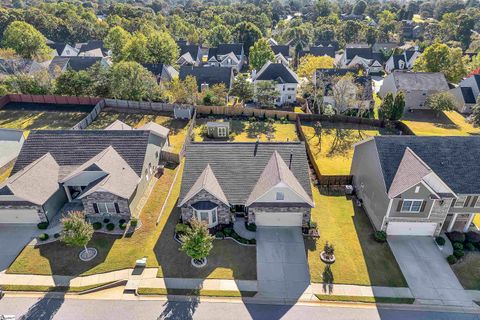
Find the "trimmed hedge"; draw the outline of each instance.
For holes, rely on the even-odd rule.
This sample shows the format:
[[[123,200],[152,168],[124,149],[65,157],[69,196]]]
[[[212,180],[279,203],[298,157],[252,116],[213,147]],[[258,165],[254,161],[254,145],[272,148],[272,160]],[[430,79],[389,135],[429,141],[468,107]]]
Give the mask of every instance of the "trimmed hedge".
[[[453,249],[456,250],[462,250],[464,249],[464,245],[462,243],[456,242],[454,243],[453,244]]]
[[[222,239],[224,238],[224,234],[223,231],[218,231],[215,233],[215,237],[218,239]]]
[[[107,224],[111,221],[110,220],[109,218],[105,218],[104,220],[103,218],[103,223]]]
[[[472,244],[480,243],[480,233],[474,231],[470,231],[466,233],[466,240],[469,242],[474,243]]]
[[[446,242],[445,238],[444,238],[440,236],[439,236],[435,238],[436,243],[440,246],[444,246]]]
[[[115,229],[115,225],[113,223],[109,223],[106,225],[106,229],[109,231],[111,231]]]
[[[178,223],[175,227],[175,233],[179,235],[183,235],[187,233],[189,231],[190,227],[188,225],[180,223]]]
[[[465,234],[461,232],[455,231],[451,232],[446,234],[448,238],[449,238],[452,243],[457,242],[464,243],[466,238]]]
[[[92,225],[94,230],[98,230],[102,228],[102,226],[103,226],[101,222],[94,222]]]
[[[453,255],[451,255],[447,257],[447,260],[450,265],[452,265],[456,263],[457,263],[458,259]]]
[[[476,249],[475,245],[473,243],[469,242],[468,241],[465,245],[465,249],[469,251],[475,251]]]
[[[232,235],[234,231],[232,228],[228,227],[227,227],[223,229],[224,234],[229,237],[230,236],[234,237]]]
[[[457,259],[462,258],[465,254],[464,250],[454,250],[453,254]]]
[[[387,236],[386,232],[382,231],[375,231],[374,236],[375,241],[382,243],[386,242],[387,238]]]
[[[48,228],[49,224],[48,222],[41,222],[37,224],[37,228],[41,230],[44,230]]]
[[[255,223],[250,223],[252,224],[246,224],[246,229],[252,232],[256,232],[256,230],[257,228]]]
[[[130,225],[135,228],[138,224],[138,219],[136,218],[132,218],[130,221]]]
[[[45,241],[49,239],[49,235],[45,233],[43,233],[38,236],[38,237],[40,241]]]
[[[119,227],[121,230],[125,230],[127,226],[127,223],[125,222],[121,223],[119,223]]]

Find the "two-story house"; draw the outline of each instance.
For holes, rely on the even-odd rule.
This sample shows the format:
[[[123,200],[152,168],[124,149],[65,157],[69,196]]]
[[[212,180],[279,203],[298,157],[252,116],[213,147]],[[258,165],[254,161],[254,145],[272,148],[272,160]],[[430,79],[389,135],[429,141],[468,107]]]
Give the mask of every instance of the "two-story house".
[[[297,75],[289,67],[282,63],[273,63],[269,61],[256,73],[255,69],[252,73],[252,81],[256,90],[257,85],[263,81],[270,81],[275,83],[275,86],[278,96],[275,101],[275,105],[280,106],[290,103],[294,103],[296,100],[297,89],[299,82]]]
[[[224,84],[227,91],[231,88],[233,84],[234,78],[233,68],[229,67],[223,67],[213,66],[209,67],[187,66],[181,66],[179,73],[179,80],[185,80],[187,76],[191,76],[195,77],[199,91],[202,91],[216,84]]]
[[[472,113],[474,107],[480,99],[480,74],[474,74],[464,79],[460,82],[458,86],[450,90],[450,92],[455,99],[458,112],[467,114]]]
[[[205,66],[229,67],[233,68],[237,71],[241,70],[245,61],[244,47],[242,43],[233,43],[229,44],[220,44],[215,48],[210,48],[208,52],[208,60]]]
[[[200,66],[202,63],[202,51],[200,46],[195,44],[190,44],[185,41],[176,41],[180,51],[179,56],[176,63],[180,66],[185,66],[183,65],[192,66]]]
[[[376,136],[355,145],[351,171],[356,195],[366,211],[375,229],[385,231],[390,235],[436,236],[443,231],[467,231],[473,227],[472,222],[476,213],[480,213],[480,185],[477,172],[480,172],[480,166],[478,150],[480,150],[480,137],[431,137],[409,136]]]
[[[414,63],[420,54],[417,47],[403,51],[404,52],[400,54],[392,54],[385,64],[385,70],[387,73],[391,73],[395,70],[412,70]]]
[[[383,72],[383,63],[384,61],[383,54],[378,52],[373,52],[371,45],[358,43],[360,44],[347,44],[344,52],[339,59],[337,65],[340,68],[356,68],[360,66],[368,73],[378,73]]]
[[[421,110],[425,110],[429,108],[424,104],[429,95],[439,92],[449,90],[449,86],[443,73],[439,72],[409,72],[396,70],[385,78],[378,94],[383,99],[388,93],[392,93],[394,96],[400,91],[404,93],[405,99],[405,112],[418,109]]]
[[[72,46],[67,43],[57,42],[50,42],[46,44],[53,50],[54,57],[55,56],[61,56],[65,57],[76,56],[79,54],[79,49],[76,48]]]

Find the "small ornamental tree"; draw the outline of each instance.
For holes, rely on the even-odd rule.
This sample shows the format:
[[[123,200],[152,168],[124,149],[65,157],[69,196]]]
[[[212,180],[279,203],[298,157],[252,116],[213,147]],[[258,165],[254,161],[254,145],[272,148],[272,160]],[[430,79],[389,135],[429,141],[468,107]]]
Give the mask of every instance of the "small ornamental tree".
[[[334,246],[327,241],[324,246],[324,251],[323,249],[326,258],[328,259],[332,259],[334,255]]]
[[[453,95],[448,92],[438,92],[428,96],[425,103],[427,107],[428,107],[435,111],[437,115],[437,118],[441,113],[443,111],[451,111],[456,109],[455,101]]]
[[[480,103],[477,103],[473,108],[471,118],[474,125],[475,126],[480,126]]]
[[[206,224],[194,219],[191,222],[191,228],[183,235],[181,237],[182,244],[180,250],[184,252],[195,261],[202,261],[208,256],[210,252],[213,247],[214,236],[210,235]]]
[[[61,235],[61,239],[66,245],[73,246],[84,247],[86,256],[89,257],[90,255],[89,249],[87,247],[88,242],[90,241],[93,235],[94,231],[93,226],[89,222],[85,221],[85,217],[83,212],[78,211],[74,211],[69,213],[68,217],[62,218],[61,222],[63,225],[63,230]]]

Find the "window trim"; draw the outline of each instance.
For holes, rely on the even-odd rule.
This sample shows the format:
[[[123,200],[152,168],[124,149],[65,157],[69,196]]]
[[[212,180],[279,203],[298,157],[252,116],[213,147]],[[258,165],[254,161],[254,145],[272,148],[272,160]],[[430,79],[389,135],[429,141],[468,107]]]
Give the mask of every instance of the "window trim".
[[[275,200],[278,201],[285,201],[285,193],[281,191],[276,191]],[[281,195],[281,197],[278,196]]]
[[[479,196],[476,201],[476,204],[475,202],[474,208],[480,208],[480,196]]]
[[[217,126],[217,133],[219,137],[225,137],[227,136],[227,132],[226,127],[219,126],[218,128]]]
[[[209,228],[214,227],[217,225],[218,225],[218,208],[216,207],[210,210],[199,210],[192,208],[194,212],[194,216],[198,221],[202,222],[201,215],[201,213],[207,213],[208,215],[208,222],[207,224]],[[215,220],[214,218],[215,216]]]
[[[404,199],[400,210],[401,213],[420,213],[422,209],[423,201],[425,200],[415,199]],[[415,202],[419,202],[420,204],[418,208],[418,211],[415,211],[411,210]],[[409,209],[410,210],[404,210],[404,207],[406,202],[411,202]]]
[[[95,202],[95,203],[97,207],[99,215],[100,214],[116,214],[117,212],[115,205],[115,202],[112,202],[104,201],[102,202]],[[110,205],[113,207],[113,211],[110,211],[108,207],[108,205]],[[104,210],[106,211],[102,211],[102,208],[106,209]],[[110,209],[112,209],[111,207]]]
[[[464,205],[467,199],[467,196],[459,196],[456,200],[454,204],[453,208],[464,208]],[[459,205],[459,201],[462,197],[463,198],[463,202],[462,200],[461,205]],[[478,199],[477,202],[478,204]]]

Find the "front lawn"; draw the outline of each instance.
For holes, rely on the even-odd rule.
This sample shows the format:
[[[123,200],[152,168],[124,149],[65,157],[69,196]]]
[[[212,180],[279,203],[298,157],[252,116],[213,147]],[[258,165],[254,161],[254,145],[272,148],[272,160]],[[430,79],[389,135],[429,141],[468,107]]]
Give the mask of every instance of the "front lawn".
[[[122,238],[108,235],[96,234],[88,246],[97,248],[98,256],[90,262],[82,262],[77,258],[81,248],[68,247],[60,242],[56,242],[35,247],[27,246],[6,272],[10,273],[52,275],[90,275],[134,267],[136,259],[147,256],[147,267],[159,267],[158,277],[173,277],[242,279],[249,280],[256,279],[256,254],[255,247],[247,247],[239,245],[230,240],[215,240],[213,249],[209,257],[207,266],[201,269],[191,266],[189,258],[182,252],[178,251],[179,245],[173,238],[174,225],[178,220],[178,211],[174,208],[179,195],[184,162],[176,169],[165,168],[165,173],[156,183],[151,194],[140,215],[142,226],[133,235]],[[181,170],[161,218],[157,227],[156,221],[167,195],[169,188],[173,181],[176,170]]]
[[[116,120],[119,120],[134,128],[138,128],[152,121],[170,129],[170,133],[169,140],[174,152],[178,153],[183,146],[187,131],[188,120],[175,119],[167,116],[126,113],[112,112],[106,111],[100,113],[94,121],[89,125],[88,129],[103,129],[107,127]]]
[[[455,264],[451,266],[454,272],[462,285],[465,289],[474,290],[480,290],[480,252],[476,251],[474,252],[470,252],[466,251],[465,257]]]
[[[0,183],[1,183],[6,180],[9,176],[13,168],[13,164],[12,164],[2,172],[0,174]]]
[[[313,196],[316,206],[312,211],[312,220],[318,223],[320,238],[316,240],[306,239],[305,243],[312,282],[323,282],[322,274],[324,273],[326,265],[320,260],[320,255],[326,241],[334,245],[335,249],[336,262],[331,267],[333,278],[333,283],[338,284],[377,286],[407,287],[407,284],[393,255],[387,243],[379,243],[373,240],[373,229],[365,212],[344,196],[334,196],[322,194],[317,187],[313,187]]]
[[[461,136],[476,135],[480,134],[480,128],[475,128],[469,123],[465,119],[462,115],[455,111],[443,112],[438,115],[434,112],[430,110],[417,110],[412,113],[406,113],[402,119],[402,122],[406,124],[416,135],[421,136]]]
[[[194,129],[194,141],[204,141],[211,140],[206,135],[206,123],[212,121],[221,122],[226,121],[230,122],[230,132],[229,141],[244,142],[255,142],[259,136],[260,141],[268,141],[267,135],[271,133],[271,141],[285,142],[286,141],[298,141],[295,125],[293,122],[289,122],[283,123],[279,121],[271,122],[259,119],[256,121],[252,122],[248,120],[226,119],[215,119],[201,118],[196,120],[196,125]]]
[[[388,134],[396,134],[388,129],[374,127],[357,125],[344,123],[334,123],[322,122],[322,131],[320,137],[315,134],[314,123],[302,123],[302,129],[305,135],[306,139],[315,158],[316,163],[320,171],[324,175],[346,175],[350,174],[350,170],[354,149],[353,145],[358,142],[373,136]]]

